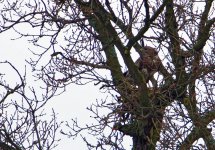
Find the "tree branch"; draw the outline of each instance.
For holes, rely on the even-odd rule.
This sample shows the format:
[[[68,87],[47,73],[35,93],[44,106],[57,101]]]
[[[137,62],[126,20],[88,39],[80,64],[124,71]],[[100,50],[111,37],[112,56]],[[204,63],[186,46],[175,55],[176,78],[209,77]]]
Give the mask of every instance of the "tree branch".
[[[140,40],[146,31],[148,31],[149,28],[151,23],[156,19],[163,10],[166,5],[168,1],[169,0],[165,0],[162,4],[150,19],[149,18],[149,23],[145,25],[145,26],[141,28],[136,36],[134,36],[131,38],[130,39],[127,44],[126,46],[128,49],[129,50],[130,50],[132,46]]]

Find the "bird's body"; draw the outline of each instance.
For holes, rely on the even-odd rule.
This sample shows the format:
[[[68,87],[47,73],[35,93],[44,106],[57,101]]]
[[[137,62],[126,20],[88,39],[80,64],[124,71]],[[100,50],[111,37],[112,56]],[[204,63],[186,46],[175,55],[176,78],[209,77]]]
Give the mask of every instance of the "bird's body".
[[[160,64],[161,64],[161,61],[158,55],[158,53],[155,48],[153,48],[149,46],[145,46],[144,48],[143,46],[142,52],[142,56],[141,56],[137,59],[135,63],[138,68],[144,75],[146,82],[147,84],[150,80],[153,84],[156,84],[152,82],[155,82],[154,79],[153,75],[157,72],[158,72]],[[123,74],[127,77],[130,76],[128,71]],[[156,85],[154,85],[152,85],[154,86]]]

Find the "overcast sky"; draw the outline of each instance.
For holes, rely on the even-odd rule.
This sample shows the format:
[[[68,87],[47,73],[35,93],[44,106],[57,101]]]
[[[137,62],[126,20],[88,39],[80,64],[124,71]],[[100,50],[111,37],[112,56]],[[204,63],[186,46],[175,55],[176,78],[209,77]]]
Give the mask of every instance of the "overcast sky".
[[[61,95],[50,100],[46,107],[46,112],[50,112],[53,107],[55,111],[58,115],[57,117],[59,121],[70,121],[71,118],[78,118],[78,121],[83,125],[88,123],[91,121],[90,117],[91,113],[85,109],[89,106],[94,102],[98,99],[98,100],[106,98],[106,94],[99,93],[98,87],[93,86],[93,84],[89,84],[85,86],[70,85],[72,86],[67,87],[66,92]],[[0,50],[0,61],[8,60],[23,73],[24,73],[26,63],[25,60],[29,58],[32,54],[28,50],[31,46],[26,39],[10,40],[16,36],[12,31],[8,31],[0,34],[0,39],[1,43]],[[79,138],[74,140],[71,138],[69,139],[64,136],[59,136],[61,139],[61,141],[56,149],[57,150],[72,150],[70,149],[85,150],[87,145]],[[8,69],[7,78],[8,82],[14,80],[13,74]],[[27,65],[27,71],[29,75],[28,78],[30,77],[31,68]],[[129,145],[129,141],[127,144]],[[91,136],[88,137],[91,138]]]
[[[58,113],[58,121],[69,121],[73,118],[78,118],[79,122],[83,125],[90,122],[90,112],[86,110],[86,107],[93,103],[97,99],[101,99],[106,97],[106,95],[99,92],[98,87],[93,86],[93,84],[89,84],[85,86],[72,85],[67,88],[66,92],[61,95],[50,100],[46,107],[47,112],[51,112],[51,109],[54,108],[55,112]],[[28,49],[32,45],[25,39],[12,40],[10,39],[16,37],[13,32],[9,31],[8,32],[0,34],[1,47],[0,48],[0,61],[9,60],[23,74],[25,69],[25,65],[27,65],[27,70],[28,78],[32,78],[30,75],[31,71],[31,67],[26,64],[25,60],[31,55]],[[65,137],[59,137],[62,138],[59,146],[55,149],[59,150],[63,149],[65,150],[78,149],[83,150],[87,148],[84,142],[78,138],[75,141],[71,138],[69,139]],[[13,73],[4,69],[5,72],[7,72],[7,77],[8,82],[13,81],[14,79]],[[33,86],[33,81],[32,84]]]

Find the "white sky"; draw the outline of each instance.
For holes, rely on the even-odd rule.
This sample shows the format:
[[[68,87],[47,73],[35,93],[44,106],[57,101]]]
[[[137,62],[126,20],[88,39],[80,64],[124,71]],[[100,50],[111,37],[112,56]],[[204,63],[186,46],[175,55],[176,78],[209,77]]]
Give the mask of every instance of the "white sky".
[[[47,106],[47,112],[50,112],[53,107],[55,111],[58,115],[58,121],[70,121],[71,118],[78,118],[78,121],[84,125],[85,124],[90,122],[90,112],[86,110],[86,107],[93,103],[96,99],[100,99],[105,98],[106,95],[99,92],[98,87],[96,87],[91,84],[91,85],[82,86],[72,85],[67,88],[65,93],[61,95],[50,100]],[[15,37],[14,33],[10,31],[5,32],[7,33],[1,33],[0,36],[1,45],[0,50],[0,61],[8,60],[13,64],[23,73],[25,68],[25,60],[31,55],[28,49],[31,45],[27,41],[26,39],[10,40],[10,39]],[[70,150],[72,149],[83,150],[87,149],[85,143],[79,138],[74,140],[71,138],[69,139],[63,136],[61,141],[56,149],[57,150]],[[7,76],[8,80],[14,80],[13,73],[8,72]],[[29,66],[27,67],[28,71],[27,72],[29,75],[31,71]],[[2,72],[2,67],[1,70]],[[6,71],[8,70],[3,70]]]
[[[57,117],[58,121],[66,121],[70,122],[71,119],[77,118],[79,123],[83,125],[88,124],[93,120],[90,118],[91,112],[85,109],[97,100],[96,99],[100,100],[101,99],[105,99],[107,95],[99,92],[99,87],[95,87],[92,83],[84,86],[72,85],[67,87],[65,92],[61,95],[53,98],[47,103],[46,108],[47,113],[50,114],[52,108],[58,113]],[[23,75],[26,63],[25,60],[31,56],[31,54],[28,49],[32,45],[25,39],[12,40],[10,39],[16,37],[13,32],[9,31],[8,32],[0,34],[1,47],[0,48],[0,61],[4,61],[7,60],[11,62]],[[59,138],[62,140],[59,142],[59,146],[54,149],[57,150],[70,150],[72,149],[83,150],[87,149],[86,145],[80,137],[75,139],[66,137],[59,134]],[[13,73],[3,68],[3,71],[8,73],[6,77],[8,82],[13,81],[14,79]],[[31,74],[31,70],[30,66],[27,66],[27,74],[29,75]],[[128,139],[126,139],[125,142],[127,146],[130,150],[130,143]],[[93,141],[92,136],[88,136],[88,141]],[[34,83],[32,79],[32,86]],[[0,72],[2,72],[2,67]]]
[[[97,99],[105,98],[105,94],[100,93],[97,87],[93,86],[93,84],[89,84],[85,86],[70,85],[66,90],[66,92],[61,95],[50,100],[46,107],[47,112],[51,112],[51,108],[54,108],[55,112],[58,113],[58,117],[57,117],[59,121],[69,121],[73,118],[78,118],[78,121],[84,125],[85,124],[90,122],[90,112],[85,109]],[[0,62],[7,60],[11,62],[14,66],[18,68],[22,74],[24,73],[26,62],[25,64],[25,59],[29,57],[31,53],[27,50],[31,46],[26,39],[10,40],[10,39],[15,37],[12,31],[8,31],[8,32],[0,34],[1,47],[0,48]],[[75,141],[71,138],[69,139],[64,136],[63,137],[56,150],[65,150],[78,149],[82,150],[86,149],[86,144],[78,137]],[[6,70],[6,68],[1,68],[1,73],[3,69],[7,74],[6,78],[9,83],[14,80],[13,72],[9,72],[12,70]],[[30,67],[27,67],[27,74],[30,75],[31,71]]]

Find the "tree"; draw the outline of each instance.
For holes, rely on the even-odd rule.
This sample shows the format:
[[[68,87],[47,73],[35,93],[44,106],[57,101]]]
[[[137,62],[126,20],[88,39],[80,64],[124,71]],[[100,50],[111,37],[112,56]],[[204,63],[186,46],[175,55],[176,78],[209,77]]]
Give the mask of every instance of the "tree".
[[[60,125],[57,121],[55,112],[53,110],[52,115],[49,119],[45,119],[46,114],[43,112],[44,106],[48,100],[52,97],[55,92],[51,91],[47,87],[45,91],[49,91],[49,92],[42,93],[42,96],[40,96],[38,91],[37,93],[34,88],[27,84],[26,73],[23,75],[18,71],[16,67],[6,60],[5,62],[0,62],[0,67],[5,69],[1,69],[0,90],[1,91],[0,98],[0,150],[28,150],[36,148],[40,150],[45,149],[49,150],[55,148],[57,144],[58,139],[56,135]],[[8,74],[13,74],[13,81],[7,81]]]
[[[84,84],[91,82],[112,94],[113,100],[104,100],[88,109],[94,114],[99,124],[85,127],[79,127],[75,119],[73,125],[67,124],[73,132],[63,134],[75,136],[85,129],[89,130],[92,135],[96,135],[98,140],[96,144],[88,142],[87,137],[82,137],[89,148],[97,148],[104,149],[108,147],[114,149],[124,149],[122,142],[126,136],[130,136],[133,142],[132,146],[133,150],[158,149],[188,149],[196,147],[215,149],[214,131],[214,120],[215,116],[214,105],[214,79],[215,61],[214,29],[215,25],[214,0],[201,1],[175,0],[151,1],[122,0],[118,1],[110,0],[101,1],[97,0],[85,0],[45,1],[41,0],[27,1],[6,1],[1,11],[2,17],[1,32],[13,29],[23,37],[32,37],[32,42],[38,49],[42,48],[42,53],[38,50],[33,52],[39,59],[29,61],[36,73],[38,78],[43,80],[49,87],[60,88],[64,87],[71,83]],[[157,51],[162,63],[158,67],[154,76],[150,76],[150,82],[148,83],[147,74],[141,71],[138,65],[136,65],[132,54],[135,52],[142,61],[146,61],[143,56],[147,53],[147,46],[151,47]],[[35,32],[28,32],[16,27],[23,23],[32,26]],[[97,109],[109,108],[109,113],[105,116],[100,116]],[[39,64],[49,58],[51,59],[41,68]],[[108,135],[102,132],[110,128]],[[202,139],[200,145],[194,143]],[[128,72],[130,76],[125,76],[124,72]],[[152,80],[157,82],[152,84]],[[144,45],[139,42],[143,41]]]

